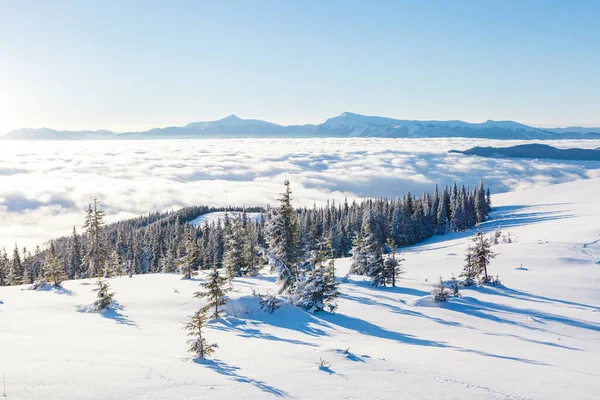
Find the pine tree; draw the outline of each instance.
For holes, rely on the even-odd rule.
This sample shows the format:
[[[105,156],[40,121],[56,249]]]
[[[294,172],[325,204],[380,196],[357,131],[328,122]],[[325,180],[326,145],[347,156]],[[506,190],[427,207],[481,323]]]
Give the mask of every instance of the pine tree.
[[[123,272],[121,260],[119,255],[116,250],[112,252],[110,257],[106,265],[106,270],[104,276],[107,277],[121,277]]]
[[[337,304],[336,300],[339,295],[338,284],[335,278],[335,261],[333,257],[333,249],[331,245],[331,237],[329,240],[318,244],[319,249],[314,252],[310,265],[310,269],[304,273],[297,285],[295,296],[296,297],[295,304],[304,308],[312,312],[322,311],[326,308],[331,312],[335,311]]]
[[[91,291],[96,292],[97,298],[93,305],[93,310],[96,312],[100,312],[106,309],[114,303],[114,293],[110,292],[110,287],[109,283],[105,281],[100,278],[99,277],[96,283],[96,287]]]
[[[107,250],[103,232],[104,223],[103,219],[105,214],[98,206],[98,202],[95,197],[93,200],[93,206],[90,204],[88,208],[83,228],[86,229],[87,240],[87,246],[88,250],[82,261],[88,266],[87,273],[87,277],[97,277],[101,275],[102,268],[105,264],[107,257]]]
[[[294,286],[298,279],[298,274],[299,264],[304,257],[301,245],[297,214],[291,203],[291,193],[289,181],[284,182],[285,188],[285,192],[281,194],[279,201],[280,204],[278,208],[272,210],[268,219],[266,228],[267,242],[269,246],[267,256],[268,254],[269,264],[278,274],[278,283],[280,287],[279,293],[287,293],[292,291]]]
[[[431,292],[432,299],[437,303],[443,302],[447,301],[451,294],[449,290],[445,288],[442,277],[440,275],[438,284],[434,286],[434,287]]]
[[[13,253],[13,257],[10,263],[8,277],[8,285],[17,285],[21,284],[23,276],[23,270],[22,266],[21,259],[17,245],[16,244]]]
[[[223,260],[223,266],[227,272],[230,280],[236,277],[244,275],[247,270],[247,261],[244,255],[244,247],[245,243],[249,239],[244,237],[244,232],[242,229],[242,221],[237,217],[230,225],[230,232],[227,239],[225,249]]]
[[[401,263],[405,260],[401,257],[396,257],[396,244],[392,239],[388,239],[387,245],[391,250],[391,254],[386,258],[384,262],[383,275],[380,279],[380,284],[384,285],[388,284],[395,288],[397,279],[404,273]]]
[[[199,284],[205,291],[193,293],[195,298],[207,298],[207,305],[204,307],[207,312],[213,312],[210,316],[211,319],[218,319],[223,312],[222,307],[226,304],[227,300],[226,293],[228,289],[227,287],[228,279],[220,275],[216,267],[213,267],[213,269],[207,273],[207,278],[206,282]]]
[[[8,285],[9,263],[9,260],[5,249],[4,248],[0,254],[0,286],[3,286]]]
[[[460,276],[463,280],[464,286],[469,286],[473,285],[478,274],[475,265],[474,261],[473,250],[470,244],[466,252],[465,260],[465,264],[461,273]]]
[[[473,264],[475,269],[476,277],[480,278],[481,282],[486,283],[492,281],[488,274],[488,269],[491,259],[495,258],[496,254],[491,251],[492,244],[478,224],[478,230],[473,240]]]
[[[188,336],[193,337],[186,342],[189,344],[188,352],[193,353],[195,359],[204,359],[209,356],[214,352],[214,347],[209,345],[203,335],[202,329],[207,325],[206,316],[206,311],[202,309],[190,316],[190,321],[183,328],[188,331]]]
[[[185,245],[186,251],[186,255],[183,257],[181,266],[179,268],[182,275],[182,279],[190,279],[197,274],[196,269],[197,265],[198,247],[195,233],[191,226],[192,225],[186,225],[186,241]]]
[[[52,283],[54,286],[59,287],[64,280],[67,279],[63,268],[60,264],[60,262],[56,254],[53,241],[51,243],[50,250],[46,257],[46,262],[44,268],[44,275],[46,282]]]
[[[85,275],[82,259],[82,254],[80,240],[75,227],[73,227],[72,235],[69,243],[68,252],[68,272],[69,278],[73,279],[73,278],[77,279]]]

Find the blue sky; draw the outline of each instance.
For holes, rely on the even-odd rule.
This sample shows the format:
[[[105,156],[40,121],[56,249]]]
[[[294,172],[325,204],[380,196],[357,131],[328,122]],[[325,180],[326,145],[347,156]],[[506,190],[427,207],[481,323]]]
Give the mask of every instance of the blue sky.
[[[22,126],[79,129],[137,130],[220,118],[232,113],[243,117],[264,119],[283,124],[317,123],[345,111],[410,119],[459,119],[471,121],[511,119],[537,126],[600,125],[600,1],[210,1],[0,1],[0,133]]]

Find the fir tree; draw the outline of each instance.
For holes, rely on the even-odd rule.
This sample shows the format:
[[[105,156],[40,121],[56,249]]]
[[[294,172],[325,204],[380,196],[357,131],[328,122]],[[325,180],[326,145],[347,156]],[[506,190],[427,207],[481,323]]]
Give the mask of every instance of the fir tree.
[[[285,192],[281,194],[279,201],[279,208],[273,209],[268,219],[266,228],[267,242],[269,246],[268,253],[269,264],[278,274],[278,283],[280,287],[279,293],[288,293],[292,290],[298,278],[298,274],[299,264],[303,258],[300,242],[300,236],[298,224],[297,214],[291,203],[291,193],[289,181],[284,182],[285,188]]]
[[[196,267],[197,267],[198,245],[197,247],[196,235],[194,231],[189,224],[186,228],[186,242],[185,246],[186,250],[186,255],[183,257],[181,266],[180,267],[180,272],[182,275],[182,279],[190,279],[197,274]]]
[[[223,312],[222,307],[226,304],[227,300],[226,293],[228,289],[227,286],[228,278],[220,275],[216,267],[213,267],[213,269],[207,273],[207,278],[206,282],[199,284],[205,291],[193,293],[195,298],[207,298],[207,303],[204,308],[207,312],[211,312],[210,319],[218,319]]]
[[[5,249],[4,248],[0,254],[0,286],[3,286],[8,285],[9,263],[9,260]]]
[[[463,284],[466,286],[470,286],[473,285],[478,274],[477,270],[475,266],[473,252],[472,247],[469,245],[466,252],[465,259],[465,264],[461,273],[460,276],[463,280]]]
[[[96,286],[93,290],[96,294],[97,298],[93,305],[93,310],[96,312],[100,312],[106,309],[114,303],[114,293],[110,292],[110,287],[109,283],[99,278],[97,279]]]
[[[225,248],[223,260],[223,266],[227,272],[230,280],[236,277],[244,275],[248,269],[246,262],[247,260],[244,256],[244,245],[248,238],[244,237],[245,232],[242,229],[242,221],[237,217],[231,224]]]
[[[387,245],[391,250],[391,254],[385,259],[384,263],[383,276],[380,280],[380,284],[384,285],[388,284],[395,288],[396,285],[396,281],[404,272],[401,263],[405,260],[401,257],[396,257],[396,245],[393,239],[388,239]]]
[[[491,259],[495,258],[496,254],[491,251],[492,244],[478,224],[478,230],[473,240],[473,263],[475,270],[476,277],[480,278],[481,282],[486,283],[492,281],[488,274],[488,269]]]
[[[105,213],[99,208],[97,199],[93,198],[93,206],[90,204],[87,211],[85,221],[83,228],[86,229],[87,240],[87,246],[88,250],[82,261],[88,266],[87,272],[87,276],[92,277],[97,277],[101,275],[102,268],[105,264],[107,257],[107,249],[103,233],[104,221],[103,221]]]
[[[445,288],[442,277],[440,276],[438,284],[434,286],[434,287],[431,292],[432,299],[433,299],[435,303],[446,302],[450,296],[450,292],[449,290]]]
[[[313,312],[323,311],[326,307],[331,313],[337,308],[337,304],[336,300],[339,295],[338,284],[335,278],[335,261],[333,257],[333,251],[330,240],[323,243],[319,243],[319,249],[314,252],[312,259],[310,263],[311,268],[304,273],[298,284],[296,290],[296,297],[295,304]]]
[[[80,240],[75,228],[74,226],[68,248],[68,274],[71,279],[75,278],[76,279],[86,275],[83,267],[82,256],[82,252],[81,247]]]
[[[63,281],[67,278],[61,265],[56,253],[53,242],[51,242],[51,246],[49,254],[46,257],[46,262],[44,268],[44,275],[46,282],[52,283],[54,286],[59,287]]]
[[[111,253],[110,259],[108,261],[106,266],[105,277],[121,277],[123,272],[120,256],[116,250]]]
[[[214,347],[209,345],[203,335],[202,329],[207,325],[206,316],[206,311],[203,308],[192,315],[189,322],[185,324],[184,329],[188,331],[188,336],[193,337],[187,341],[189,347],[188,352],[193,353],[195,359],[204,359],[209,356],[214,352]]]

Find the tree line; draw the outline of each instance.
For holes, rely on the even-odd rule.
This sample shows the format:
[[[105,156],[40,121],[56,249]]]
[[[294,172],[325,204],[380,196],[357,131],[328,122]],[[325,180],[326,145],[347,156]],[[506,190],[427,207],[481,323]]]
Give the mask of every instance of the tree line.
[[[10,257],[5,249],[0,252],[0,285],[28,284],[40,279],[51,281],[95,277],[178,272],[189,279],[197,270],[224,269],[229,277],[253,275],[266,265],[279,272],[283,291],[299,277],[306,265],[320,263],[324,266],[330,259],[353,255],[353,272],[371,276],[375,285],[395,285],[395,279],[401,272],[401,258],[395,255],[382,257],[399,246],[412,245],[432,236],[468,229],[485,220],[491,209],[490,192],[481,184],[473,189],[454,184],[441,190],[436,186],[432,192],[416,196],[410,193],[398,199],[381,198],[339,203],[331,201],[320,207],[293,208],[289,183],[285,184],[286,190],[280,198],[278,207],[227,208],[189,207],[174,212],[156,213],[105,225],[105,215],[98,202],[93,200],[87,210],[80,234],[74,226],[72,235],[52,240],[45,250],[37,247],[34,252],[15,247]],[[189,223],[200,215],[224,210],[225,218],[195,227]],[[249,218],[247,213],[261,213],[261,218]]]

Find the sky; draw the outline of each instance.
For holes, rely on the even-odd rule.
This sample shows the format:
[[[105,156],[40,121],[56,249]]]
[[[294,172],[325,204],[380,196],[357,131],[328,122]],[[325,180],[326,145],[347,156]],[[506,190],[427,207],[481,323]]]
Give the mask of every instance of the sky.
[[[509,119],[540,127],[567,126],[600,126],[600,1],[350,1],[86,1],[56,1],[0,0],[0,134],[20,127],[130,131],[219,119],[230,114],[285,124],[319,123],[344,111],[406,119],[458,119],[472,122]]]

